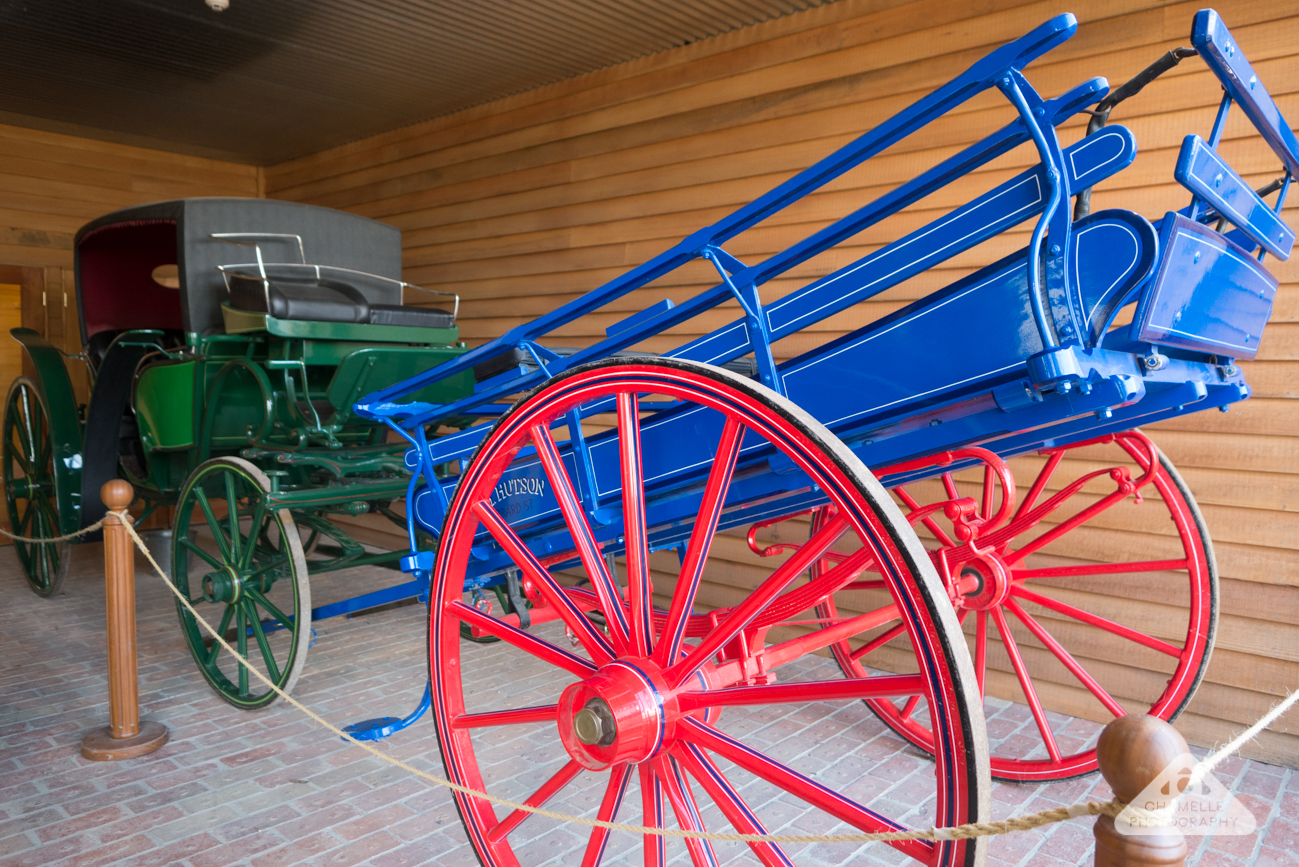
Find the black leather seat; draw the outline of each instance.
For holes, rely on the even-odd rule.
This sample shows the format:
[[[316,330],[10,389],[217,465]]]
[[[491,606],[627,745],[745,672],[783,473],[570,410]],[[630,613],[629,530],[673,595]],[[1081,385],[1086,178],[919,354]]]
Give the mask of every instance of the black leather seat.
[[[369,324],[380,325],[392,325],[413,327],[450,328],[455,324],[451,313],[442,309],[400,305],[372,304],[369,309]]]
[[[230,274],[231,305],[238,309],[267,313],[278,319],[337,322],[414,327],[447,328],[454,326],[453,316],[445,310],[392,304],[371,304],[358,289],[340,281],[328,279],[301,281],[278,278],[264,281],[259,277]]]

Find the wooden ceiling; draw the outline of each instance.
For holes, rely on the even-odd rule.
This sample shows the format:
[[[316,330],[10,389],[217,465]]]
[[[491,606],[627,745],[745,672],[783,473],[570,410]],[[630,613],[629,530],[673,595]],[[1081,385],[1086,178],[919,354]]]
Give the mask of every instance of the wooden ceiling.
[[[202,0],[0,0],[0,121],[265,165],[400,127],[818,5],[832,0],[320,0],[230,0],[226,11],[214,11]]]

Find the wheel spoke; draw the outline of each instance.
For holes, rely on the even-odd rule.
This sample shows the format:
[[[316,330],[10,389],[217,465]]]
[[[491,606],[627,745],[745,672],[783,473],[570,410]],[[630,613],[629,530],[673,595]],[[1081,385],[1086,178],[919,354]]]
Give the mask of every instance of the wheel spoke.
[[[254,509],[249,530],[237,567],[241,572],[245,572],[251,564],[256,547],[256,541],[259,537],[263,525],[267,517],[267,505],[264,497],[259,499]]]
[[[1016,585],[1011,588],[1011,595],[1030,601],[1079,621],[1106,631],[1165,654],[1180,659],[1184,651],[1173,645],[1074,606]]]
[[[685,633],[685,629],[695,598],[733,475],[743,438],[744,428],[738,420],[729,417],[725,423],[700,504],[700,508],[690,537],[659,644],[655,649],[655,660],[661,665],[666,665],[678,656]]]
[[[736,832],[744,834],[768,834],[766,828],[712,761],[702,750],[691,744],[680,744],[672,748],[672,754],[703,787],[705,791],[726,817]],[[765,867],[793,867],[792,863],[778,844],[767,842],[748,842],[749,846]]]
[[[1064,451],[1058,451],[1051,454],[1043,468],[1039,473],[1029,492],[1016,511],[1011,524],[1018,523],[1021,517],[1027,514],[1032,510],[1038,499],[1056,470],[1063,457]]]
[[[229,542],[226,538],[217,518],[205,493],[199,486],[194,486],[193,491],[207,522],[209,528],[212,533],[219,548],[223,559],[228,563],[236,562],[231,555]]]
[[[626,649],[628,640],[628,625],[618,589],[609,574],[580,502],[559,456],[557,447],[546,425],[536,425],[531,430],[531,437],[578,551],[579,557],[596,592],[609,624],[610,634],[613,644],[620,652]]]
[[[644,827],[658,829],[663,827],[662,797],[661,784],[652,771],[648,763],[641,763],[638,767],[642,798],[642,823]],[[643,834],[644,867],[663,867],[665,853],[664,838],[658,835]]]
[[[921,519],[921,523],[931,531],[939,543],[946,547],[955,547],[955,543],[936,521],[931,516],[927,515]],[[899,485],[893,489],[912,512],[921,509],[920,504],[907,492],[903,486]]]
[[[1013,566],[1032,554],[1082,525],[1097,515],[1120,502],[1125,501],[1130,494],[1118,489],[1029,542],[1017,550],[1007,552],[1002,559],[1007,566]],[[1019,521],[1013,523],[1009,529],[1014,529],[1016,534],[1024,532],[1030,526],[1036,526],[1045,515],[1055,511],[1082,488],[1091,478],[1104,473],[1099,471],[1075,482],[1048,500],[1037,510],[1027,516],[1023,523],[1028,526],[1021,526]],[[997,537],[996,543],[1000,544],[1008,540],[995,533]]]
[[[1034,618],[1030,615],[1013,599],[1007,599],[1005,605],[1059,660],[1115,717],[1126,715],[1123,708],[1096,682],[1064,647]]]
[[[873,652],[902,634],[905,630],[905,623],[902,623],[888,630],[850,654],[850,659],[855,662],[859,661],[863,657]]]
[[[1184,558],[1171,560],[1133,561],[1110,564],[1097,563],[1075,566],[1034,569],[1017,569],[1014,573],[1014,578],[1026,580],[1049,578],[1084,577],[1103,575],[1169,571],[1188,569],[1189,561]]]
[[[532,580],[547,602],[576,636],[596,665],[603,665],[615,657],[615,652],[602,635],[507,524],[486,500],[481,500],[473,505],[473,512],[495,540],[500,544],[518,567]]]
[[[235,618],[236,622],[236,629],[237,649],[240,656],[247,660],[247,627],[245,623],[245,614],[242,607],[236,606]],[[249,678],[247,666],[236,661],[236,665],[238,672],[238,688],[240,696],[249,696]]]
[[[230,622],[235,612],[235,606],[231,605],[227,605],[223,614],[219,625],[216,631],[216,635],[224,638],[226,632],[229,627]],[[206,666],[210,668],[213,666],[218,655],[222,648],[221,642],[216,641],[214,637],[205,662]]]
[[[763,651],[764,664],[767,670],[772,670],[835,643],[878,627],[898,618],[900,614],[896,606],[891,603],[876,610],[848,618],[844,618],[801,636],[770,646]]]
[[[245,570],[243,574],[245,581],[249,581],[268,572],[288,564],[290,560],[288,555],[280,552],[273,552],[274,558],[255,569]]]
[[[553,775],[522,803],[528,806],[540,808],[582,771],[582,767],[576,760],[570,759],[562,768]],[[533,813],[522,809],[515,809],[488,832],[488,841],[494,844],[499,844],[511,832]]]
[[[252,599],[242,600],[245,604],[246,615],[270,676],[272,682],[279,684],[281,675],[260,619],[260,616]]]
[[[452,727],[456,729],[469,729],[496,726],[525,724],[541,722],[553,722],[558,716],[558,705],[549,705],[498,711],[474,713],[462,713],[452,718]]]
[[[597,820],[610,822],[614,821],[631,778],[631,765],[624,763],[613,767],[597,816]],[[599,867],[610,833],[609,828],[593,827],[581,863],[581,867]]]
[[[447,613],[526,652],[582,678],[588,677],[596,671],[596,667],[589,662],[519,629],[502,622],[483,613],[459,600],[453,600],[444,605]]]
[[[800,574],[823,555],[845,532],[848,526],[844,517],[836,515],[788,560],[778,568],[715,628],[682,660],[675,663],[664,672],[665,679],[675,688],[730,641],[747,625]]]
[[[235,478],[233,473],[225,473],[223,481],[226,495],[227,513],[231,553],[230,562],[234,564],[242,563],[241,550],[241,535],[239,529],[238,501],[235,486]]]
[[[676,760],[670,756],[661,755],[652,760],[655,774],[661,783],[676,816],[678,827],[684,830],[705,831],[697,806]],[[698,838],[688,837],[685,842],[694,867],[717,867],[718,861],[710,841]]]
[[[920,695],[923,691],[923,679],[918,675],[882,675],[831,681],[807,681],[678,693],[678,701],[681,713],[688,713],[710,707],[846,700],[855,700],[907,695]]]
[[[987,651],[987,612],[979,609],[976,613],[975,662],[976,680],[980,698],[984,698],[985,694],[986,665]]]
[[[992,465],[984,463],[984,477],[982,490],[981,513],[981,517],[986,521],[991,519],[993,515],[992,509],[995,495],[994,478],[994,471]]]
[[[23,471],[23,478],[31,479],[35,474],[31,465],[29,464],[27,456],[23,452],[16,450],[11,450],[10,455],[19,469]]]
[[[19,436],[21,441],[23,433],[27,434],[24,444],[24,452],[30,462],[35,466],[36,456],[34,449],[34,444],[37,440],[33,430],[33,414],[31,409],[32,397],[25,387],[20,394],[23,406],[22,423]]]
[[[197,555],[215,569],[220,570],[224,568],[222,563],[221,563],[197,545],[186,536],[177,540],[180,545],[187,550]]]
[[[650,655],[653,631],[652,618],[652,591],[649,572],[644,483],[640,440],[639,403],[636,394],[622,393],[617,396],[617,412],[619,451],[621,470],[625,549],[630,615],[629,649],[633,656],[644,657]]]
[[[734,740],[712,727],[693,718],[687,717],[680,720],[687,732],[685,738],[697,745],[720,755],[752,774],[796,796],[836,818],[862,831],[869,833],[905,830],[902,826],[828,788],[806,776]],[[932,853],[932,845],[922,840],[890,842],[894,847],[922,861],[926,861]]]
[[[1030,677],[1009,627],[1000,608],[991,608],[990,612],[1009,656],[1025,697],[1051,759],[1056,762],[1061,761],[1061,754]]]
[[[22,536],[27,534],[33,520],[34,514],[37,508],[35,503],[29,499],[27,508],[21,514],[16,534]]]

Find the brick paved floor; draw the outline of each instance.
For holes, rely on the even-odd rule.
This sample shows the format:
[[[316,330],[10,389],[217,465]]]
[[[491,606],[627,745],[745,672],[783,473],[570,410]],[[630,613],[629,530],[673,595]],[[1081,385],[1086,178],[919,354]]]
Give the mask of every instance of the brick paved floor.
[[[206,688],[182,644],[170,596],[142,562],[137,575],[142,714],[170,726],[172,741],[149,757],[118,763],[88,763],[77,751],[83,733],[107,722],[101,547],[78,547],[63,596],[44,601],[27,591],[10,547],[0,549],[0,867],[24,865],[291,865],[476,865],[449,796],[318,729],[288,705],[247,714],[227,706]],[[892,815],[923,814],[928,760],[885,730],[861,705],[798,708],[785,716],[762,710],[743,717],[728,711],[727,729],[781,759],[850,781],[850,794],[877,797]],[[417,699],[425,678],[423,608],[412,606],[322,623],[295,695],[328,718],[340,723],[407,711]],[[1299,833],[1299,809],[1299,773],[1233,758],[1217,772],[1258,818],[1261,832],[1249,837],[1193,838],[1192,864],[1200,867],[1299,864]],[[561,765],[552,739],[536,727],[486,730],[500,762],[484,771],[504,795],[526,795]],[[1090,821],[1082,820],[992,840],[990,865],[1090,865]],[[487,703],[507,689],[513,697],[542,688],[553,672],[519,666],[500,645],[471,648],[464,661],[476,681],[474,700]],[[1095,776],[1048,786],[999,784],[994,787],[994,819],[1110,795]],[[537,862],[578,864],[585,835],[533,816],[510,837]],[[754,781],[743,790],[774,830],[831,831],[831,823]],[[790,847],[797,864],[905,864],[892,848]],[[434,773],[442,773],[432,726],[423,721],[387,742],[394,756]],[[312,583],[316,605],[403,579],[383,570],[355,570]],[[593,776],[581,775],[551,803],[561,811],[593,814],[604,789]],[[1019,737],[1029,718],[1021,706],[1007,705],[989,725],[998,740]],[[638,864],[630,838],[614,835],[605,864]],[[639,794],[632,783],[620,819],[639,821]],[[717,850],[722,861],[748,861],[743,850],[723,844]],[[709,806],[703,806],[706,826],[725,827]],[[669,856],[685,859],[684,846],[669,845]],[[1090,726],[1072,725],[1081,740],[1091,735]]]

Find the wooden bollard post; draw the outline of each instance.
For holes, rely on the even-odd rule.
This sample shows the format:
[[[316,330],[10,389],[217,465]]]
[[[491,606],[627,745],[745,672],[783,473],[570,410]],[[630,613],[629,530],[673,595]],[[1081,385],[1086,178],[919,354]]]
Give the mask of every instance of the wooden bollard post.
[[[88,733],[82,741],[81,752],[87,760],[112,761],[137,757],[152,752],[166,743],[169,736],[167,728],[160,723],[140,720],[137,665],[133,542],[121,520],[112,513],[126,509],[134,499],[133,486],[122,480],[111,480],[101,487],[101,498],[111,512],[105,516],[103,531],[105,570],[109,707],[110,725]]]
[[[1189,752],[1186,741],[1169,723],[1149,715],[1131,715],[1115,719],[1105,727],[1098,741],[1097,754],[1100,772],[1119,800],[1129,804],[1177,759]],[[1155,833],[1132,835],[1119,833],[1112,817],[1100,815],[1094,827],[1095,847],[1095,867],[1182,867],[1189,851],[1184,836],[1175,828],[1164,828]]]

